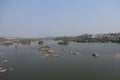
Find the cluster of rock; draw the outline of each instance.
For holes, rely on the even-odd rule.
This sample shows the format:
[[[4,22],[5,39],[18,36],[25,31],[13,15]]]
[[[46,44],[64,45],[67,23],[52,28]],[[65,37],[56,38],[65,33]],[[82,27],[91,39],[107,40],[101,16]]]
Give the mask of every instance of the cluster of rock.
[[[45,58],[52,57],[59,57],[61,55],[54,53],[57,52],[48,46],[44,46],[39,48],[40,51],[43,51],[48,52],[42,56]],[[80,52],[76,51],[72,51],[68,53],[71,55],[80,55]],[[100,57],[100,54],[98,53],[92,53],[91,56],[96,57]],[[110,56],[117,57],[119,58],[120,57],[120,53],[117,53]],[[64,51],[64,49],[60,50],[63,51]],[[5,62],[5,61],[4,60],[4,62]]]
[[[75,55],[79,55],[81,53],[79,52],[78,52],[74,51],[76,52],[71,52],[68,54]],[[92,56],[95,57],[99,57],[101,55],[97,53],[92,53]]]
[[[48,46],[42,46],[44,47],[40,47],[39,50],[42,51],[46,51],[50,50],[50,47]]]
[[[62,45],[66,45],[70,43],[67,41],[60,41],[62,42],[58,42],[58,44]]]
[[[13,68],[8,69],[0,67],[0,73],[3,73],[9,71],[13,71]]]
[[[54,53],[56,51],[52,49],[48,46],[42,46],[44,47],[40,47],[39,50],[41,51],[45,51],[49,53]]]
[[[110,56],[118,58],[120,58],[120,53],[116,53],[111,55]],[[93,53],[92,56],[95,57],[99,57],[101,55],[97,53]]]
[[[40,51],[43,51],[48,52],[42,56],[45,58],[52,57],[59,57],[59,55],[57,54],[55,54],[55,50],[52,49],[48,46],[44,46],[39,48]],[[80,55],[80,52],[74,51],[69,52],[70,55]],[[95,53],[90,54],[94,57],[99,57],[100,55],[101,54]],[[63,51],[63,50],[62,49],[62,51]]]
[[[6,72],[7,70],[7,69],[0,67],[0,73]]]
[[[50,54],[45,54],[44,53],[43,58],[54,57],[59,57],[59,55],[57,54],[52,54],[54,53]]]
[[[59,57],[59,55],[57,54],[55,54],[55,50],[52,49],[48,46],[44,46],[39,48],[40,51],[43,51],[48,52],[42,56],[45,58],[52,57]]]
[[[3,73],[8,71],[12,71],[13,69],[14,68],[5,69],[7,68],[0,67],[0,73]],[[1,63],[7,63],[9,61],[6,59],[4,60],[2,60]]]

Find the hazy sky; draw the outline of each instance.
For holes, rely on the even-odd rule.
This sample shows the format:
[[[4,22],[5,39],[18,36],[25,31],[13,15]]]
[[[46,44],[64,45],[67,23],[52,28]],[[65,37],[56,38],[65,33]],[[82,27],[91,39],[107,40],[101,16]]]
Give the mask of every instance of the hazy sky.
[[[22,37],[39,37],[58,36],[73,36],[85,33],[103,33],[116,32],[120,32],[120,0],[0,0],[0,36],[4,36],[17,37],[15,36]]]

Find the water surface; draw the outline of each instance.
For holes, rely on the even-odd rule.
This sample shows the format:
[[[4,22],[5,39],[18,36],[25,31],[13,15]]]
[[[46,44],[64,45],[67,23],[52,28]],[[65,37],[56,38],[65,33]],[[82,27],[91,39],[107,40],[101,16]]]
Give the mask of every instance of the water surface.
[[[109,55],[113,55],[115,53],[120,53],[120,44],[114,43],[72,43],[72,42],[68,45],[64,46],[58,45],[57,42],[53,41],[46,41],[44,45],[50,46],[51,48],[56,50],[56,52],[55,53],[61,55],[58,57],[52,57],[44,58],[43,55],[47,53],[46,52],[42,52],[37,49],[42,46],[44,46],[42,45],[33,44],[31,45],[25,45],[17,49],[16,50],[14,46],[0,46],[0,61],[6,59],[9,61],[6,63],[0,63],[0,67],[3,67],[9,69],[9,68],[13,68],[15,70],[11,71],[8,71],[4,73],[0,73],[0,80],[120,80],[120,58],[116,58]],[[72,51],[76,51],[80,52],[80,55],[71,55],[68,53]],[[96,58],[94,57],[90,55],[94,52],[101,54],[99,55],[101,56]]]

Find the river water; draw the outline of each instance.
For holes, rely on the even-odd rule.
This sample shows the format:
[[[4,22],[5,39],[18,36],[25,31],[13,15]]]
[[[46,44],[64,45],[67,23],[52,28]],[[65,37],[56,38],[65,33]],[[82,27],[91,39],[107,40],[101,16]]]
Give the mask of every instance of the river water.
[[[59,54],[59,57],[51,57],[45,58],[43,57],[46,52],[42,52],[37,49],[40,47],[44,45],[42,45],[33,44],[29,45],[23,45],[20,47],[16,49],[13,45],[11,46],[5,46],[1,45],[0,48],[0,67],[2,67],[8,69],[12,68],[14,70],[8,70],[8,71],[4,73],[0,73],[0,80],[120,80],[120,58],[111,56],[112,55],[116,53],[120,53],[120,44],[116,43],[78,43],[72,42],[68,45],[64,46],[62,45],[58,45],[56,41],[45,41],[45,44],[43,44],[49,46],[56,51],[55,54]],[[80,55],[71,55],[68,53],[72,51],[76,51],[80,52]],[[98,53],[101,55],[98,57],[93,57],[91,54],[93,53]],[[7,63],[2,63],[1,61],[5,59],[9,60],[8,61]]]

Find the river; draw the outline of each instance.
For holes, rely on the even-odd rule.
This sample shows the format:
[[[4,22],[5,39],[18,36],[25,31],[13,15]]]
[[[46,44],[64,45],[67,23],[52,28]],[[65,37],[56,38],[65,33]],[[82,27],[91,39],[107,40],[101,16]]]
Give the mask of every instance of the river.
[[[44,45],[42,45],[35,44],[27,45],[23,45],[20,47],[16,49],[13,45],[9,46],[0,45],[0,61],[7,59],[8,61],[9,62],[5,63],[0,62],[0,67],[3,67],[7,69],[11,68],[14,70],[8,70],[8,71],[4,73],[0,73],[0,80],[120,80],[120,58],[118,57],[110,56],[116,53],[120,53],[120,44],[116,43],[78,43],[72,42],[68,45],[64,46],[65,45],[60,45],[55,41],[50,41],[45,41],[45,45],[47,45],[54,49],[56,54],[59,54],[59,57],[52,57],[44,58],[43,55],[47,53],[45,52],[39,51],[38,48],[42,46]],[[71,55],[68,53],[72,51],[77,51],[81,53],[78,55]],[[98,53],[101,55],[98,57],[93,57],[91,54],[93,53]]]

